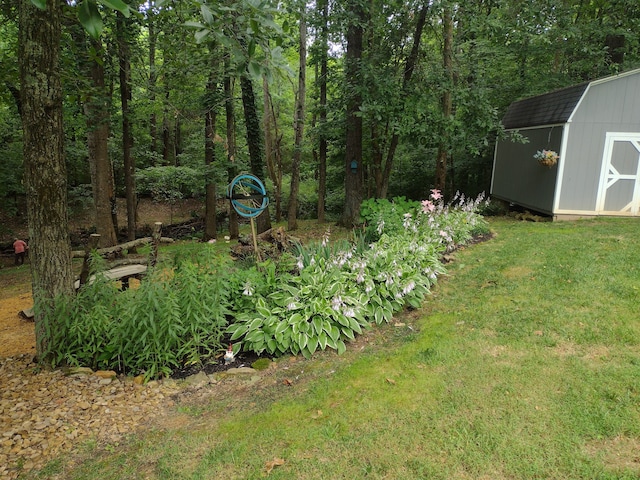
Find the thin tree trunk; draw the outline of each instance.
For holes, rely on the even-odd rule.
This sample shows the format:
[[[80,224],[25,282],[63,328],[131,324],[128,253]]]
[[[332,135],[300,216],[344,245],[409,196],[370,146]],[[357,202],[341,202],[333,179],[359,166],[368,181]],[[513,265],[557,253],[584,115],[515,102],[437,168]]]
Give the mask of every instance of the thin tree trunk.
[[[281,206],[282,196],[282,172],[281,149],[281,136],[278,131],[277,119],[266,76],[263,76],[263,82],[264,114],[263,123],[265,131],[265,159],[269,176],[274,184],[275,210],[276,223],[280,221],[282,216],[282,210]]]
[[[210,53],[212,61],[209,79],[206,86],[207,98],[205,105],[206,110],[205,115],[205,161],[207,174],[207,178],[205,190],[206,194],[205,203],[205,215],[204,240],[205,241],[217,238],[217,205],[215,180],[212,174],[212,167],[215,161],[215,145],[217,108],[216,101],[218,70],[218,59],[217,54],[212,46]]]
[[[306,88],[306,33],[305,4],[302,4],[301,9],[299,25],[299,68],[298,91],[296,97],[296,106],[294,116],[294,149],[292,162],[291,183],[288,211],[288,229],[293,230],[297,229],[297,211],[300,180],[300,170],[302,147],[302,143],[304,132],[304,123]]]
[[[156,54],[157,34],[155,28],[155,14],[153,10],[153,4],[147,11],[147,17],[149,60],[149,77],[148,81],[149,101],[152,112],[149,117],[149,132],[151,140],[150,150],[155,155],[152,155],[152,164],[155,165],[156,153],[158,153],[157,130],[157,116],[155,112],[156,87],[157,81],[156,61],[155,60]]]
[[[54,299],[62,295],[70,296],[74,293],[68,225],[67,202],[67,175],[64,154],[63,111],[59,61],[61,30],[61,2],[47,1],[45,11],[39,10],[28,0],[21,0],[19,4],[19,48],[23,137],[24,178],[27,204],[32,287],[35,309],[36,354],[40,360],[48,360],[44,356],[54,354],[55,345],[51,345],[49,333],[58,330],[51,315]]]
[[[317,214],[319,223],[325,223],[325,206],[327,163],[327,138],[326,131],[327,109],[327,103],[328,47],[328,0],[320,0],[318,3],[318,9],[322,11],[321,41],[322,55],[321,60],[319,85],[320,83],[319,116],[319,120],[320,126],[319,130],[318,163],[318,203]]]
[[[122,115],[122,137],[124,170],[126,197],[127,213],[127,236],[128,240],[134,240],[136,236],[136,209],[137,205],[135,179],[135,160],[132,155],[133,139],[131,127],[131,115],[129,104],[132,98],[131,89],[131,79],[130,50],[129,43],[132,37],[125,18],[119,11],[117,17],[119,65],[120,88]]]
[[[443,15],[443,65],[447,83],[442,94],[441,104],[442,110],[443,120],[445,124],[449,122],[452,114],[452,101],[453,75],[453,52],[452,48],[453,40],[453,16],[451,7],[447,5],[444,10]],[[446,126],[441,133],[441,141],[439,144],[436,162],[435,181],[435,188],[443,192],[445,191],[447,170],[447,159],[450,146],[449,135],[448,136]]]
[[[228,66],[229,60],[227,56],[225,59],[225,71],[224,86],[225,104],[226,126],[227,148],[227,158],[229,166],[228,179],[230,183],[237,174],[235,163],[235,152],[236,148],[235,129],[235,124],[234,91],[232,78],[228,75]],[[230,205],[229,210],[229,230],[230,238],[237,239],[239,235],[238,214]]]

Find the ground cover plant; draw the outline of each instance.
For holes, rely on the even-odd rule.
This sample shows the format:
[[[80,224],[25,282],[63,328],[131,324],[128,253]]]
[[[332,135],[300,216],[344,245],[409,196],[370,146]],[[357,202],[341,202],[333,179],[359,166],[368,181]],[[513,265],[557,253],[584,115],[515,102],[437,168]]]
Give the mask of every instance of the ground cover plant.
[[[573,478],[634,479],[640,475],[637,449],[640,444],[640,392],[637,381],[640,370],[640,321],[637,314],[640,292],[640,242],[637,219],[602,219],[565,223],[531,223],[500,219],[491,221],[494,239],[456,252],[456,258],[421,309],[395,317],[395,323],[369,331],[369,340],[341,356],[325,355],[287,365],[281,374],[298,380],[291,386],[279,382],[268,388],[251,390],[249,404],[237,393],[190,411],[183,407],[183,425],[137,437],[116,451],[89,450],[80,466],[71,469],[62,458],[40,474],[39,478],[97,479],[126,478],[175,479],[224,479],[425,478],[442,479]]]
[[[390,229],[381,217],[364,220],[375,225],[376,241],[368,246],[361,237],[355,242],[339,241],[332,244],[327,236],[319,245],[298,245],[297,257],[289,255],[254,266],[232,265],[228,257],[215,254],[216,245],[204,244],[198,249],[176,254],[172,265],[159,265],[138,288],[119,293],[107,280],[98,280],[83,287],[75,298],[58,300],[53,317],[48,320],[48,353],[54,365],[79,365],[102,369],[113,369],[131,375],[144,374],[147,379],[169,376],[173,370],[206,361],[225,349],[227,339],[236,353],[241,350],[278,356],[288,353],[310,357],[318,350],[332,349],[344,354],[346,345],[373,323],[387,322],[406,306],[418,308],[442,269],[440,261],[442,255],[467,241],[487,224],[475,211],[482,199],[466,200],[460,195],[446,205],[436,190],[422,204],[402,202],[402,229]],[[97,258],[93,262],[94,274],[105,268]]]

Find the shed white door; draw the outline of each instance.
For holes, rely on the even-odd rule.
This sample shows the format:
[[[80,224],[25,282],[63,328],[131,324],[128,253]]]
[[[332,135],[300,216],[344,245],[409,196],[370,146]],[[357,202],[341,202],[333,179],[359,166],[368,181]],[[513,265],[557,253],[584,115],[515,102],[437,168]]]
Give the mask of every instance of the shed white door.
[[[638,215],[640,211],[640,133],[617,133],[607,132],[603,155],[602,169],[596,207],[598,212],[603,214]]]

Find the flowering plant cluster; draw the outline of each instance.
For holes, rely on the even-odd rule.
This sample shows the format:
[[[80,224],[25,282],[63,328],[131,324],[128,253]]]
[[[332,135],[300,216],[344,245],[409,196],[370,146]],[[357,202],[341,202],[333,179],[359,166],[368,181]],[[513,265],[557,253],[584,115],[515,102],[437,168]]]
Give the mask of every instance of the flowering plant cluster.
[[[243,349],[278,355],[289,352],[310,357],[315,351],[330,348],[342,353],[346,348],[346,343],[373,323],[389,322],[393,315],[407,306],[418,308],[444,268],[440,260],[444,253],[471,239],[475,233],[487,229],[486,223],[476,212],[484,198],[470,200],[458,193],[450,204],[444,204],[441,192],[433,189],[428,199],[420,202],[397,201],[395,205],[379,199],[375,204],[384,215],[372,229],[365,228],[365,232],[375,232],[376,240],[370,243],[329,242],[327,234],[321,243],[299,246],[295,262],[296,274],[269,276],[272,287],[255,298],[258,288],[241,284],[245,296],[251,294],[256,306],[238,313],[227,330],[235,344],[241,343]],[[255,270],[252,282],[260,283]]]
[[[559,159],[559,155],[555,151],[551,150],[541,150],[543,151],[538,151],[534,154],[534,158],[542,165],[550,167],[557,163]]]

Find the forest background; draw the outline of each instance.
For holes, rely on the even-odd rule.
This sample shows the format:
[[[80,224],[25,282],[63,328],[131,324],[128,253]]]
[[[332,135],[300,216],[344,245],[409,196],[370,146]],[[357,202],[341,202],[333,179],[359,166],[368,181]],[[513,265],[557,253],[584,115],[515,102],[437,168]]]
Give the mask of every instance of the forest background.
[[[454,2],[447,0],[388,2],[352,0],[306,2],[171,0],[157,1],[85,0],[78,2],[43,0],[0,1],[0,194],[4,213],[19,214],[28,206],[34,258],[34,296],[37,302],[71,290],[66,231],[67,208],[87,202],[95,209],[95,225],[105,247],[117,241],[114,206],[119,195],[127,198],[127,237],[135,238],[137,196],[171,202],[182,197],[202,198],[206,206],[204,240],[217,237],[217,200],[225,196],[227,183],[239,172],[248,171],[267,181],[272,206],[259,220],[260,231],[286,216],[289,229],[295,229],[297,217],[336,220],[347,227],[358,223],[361,202],[367,198],[426,198],[433,187],[450,197],[458,190],[470,196],[489,188],[495,138],[502,134],[500,119],[509,103],[517,99],[640,66],[639,38],[640,6],[635,0],[551,0]],[[238,233],[232,218],[228,226],[232,237]]]

